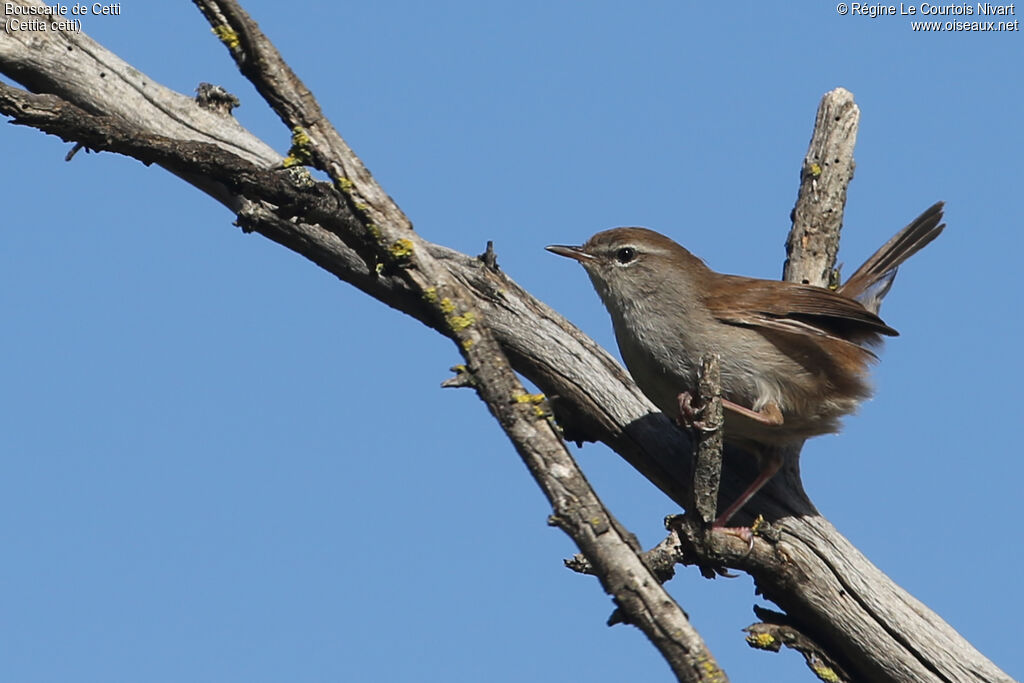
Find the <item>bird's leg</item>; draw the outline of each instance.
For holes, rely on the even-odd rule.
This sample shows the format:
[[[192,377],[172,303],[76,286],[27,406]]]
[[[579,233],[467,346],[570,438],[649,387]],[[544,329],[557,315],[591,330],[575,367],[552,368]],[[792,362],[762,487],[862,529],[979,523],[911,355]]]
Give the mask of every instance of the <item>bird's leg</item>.
[[[712,527],[721,528],[776,474],[783,464],[783,459],[779,450],[771,446],[764,446],[757,455],[759,467],[759,474],[746,490],[713,522]],[[764,425],[779,426],[784,423],[782,412],[777,403],[769,402],[759,410],[750,409],[723,398],[722,402],[723,408]],[[708,432],[712,428],[704,422],[701,414],[703,406],[694,406],[691,392],[682,392],[677,397],[679,408],[679,424]]]
[[[781,410],[775,402],[769,402],[759,410],[750,409],[722,397],[723,408],[737,414],[765,425],[774,426],[780,426],[785,423]],[[679,424],[685,427],[694,427],[700,429],[707,429],[699,415],[702,407],[693,405],[693,396],[688,390],[678,394],[677,398],[679,409]]]
[[[777,404],[773,402],[768,403],[758,411],[745,407],[723,398],[722,398],[723,408],[756,421],[763,424],[773,426],[781,426],[784,422],[783,416],[781,410]]]
[[[776,474],[783,464],[783,458],[779,449],[772,447],[766,447],[758,457],[759,463],[759,474],[746,490],[711,524],[714,529],[724,527],[733,516]]]

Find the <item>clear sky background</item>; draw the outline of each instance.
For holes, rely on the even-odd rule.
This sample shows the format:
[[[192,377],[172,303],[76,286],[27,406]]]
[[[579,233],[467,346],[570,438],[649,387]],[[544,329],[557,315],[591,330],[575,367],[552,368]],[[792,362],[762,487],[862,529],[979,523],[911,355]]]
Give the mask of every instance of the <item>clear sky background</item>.
[[[258,236],[241,234],[224,208],[165,172],[113,154],[80,154],[65,164],[68,145],[29,129],[1,125],[3,218],[0,233],[0,680],[22,683],[149,682],[671,680],[665,664],[637,630],[603,625],[613,606],[595,581],[562,568],[575,549],[564,534],[544,524],[550,509],[498,427],[471,391],[438,388],[459,356],[451,343]],[[781,273],[784,240],[819,97],[838,85],[852,90],[863,112],[840,257],[849,271],[936,199],[947,201],[947,233],[904,266],[881,313],[903,335],[890,341],[874,374],[878,393],[838,436],[817,438],[803,452],[804,485],[817,505],[868,557],[1015,677],[1024,677],[1020,644],[1021,364],[1022,33],[914,33],[906,17],[839,16],[834,3],[524,2],[249,2],[244,3],[319,99],[325,111],[426,238],[475,254],[493,239],[504,270],[612,350],[610,322],[580,267],[543,251],[548,243],[576,243],[612,225],[643,225],[667,233],[720,270],[775,279]],[[157,81],[190,95],[201,80],[223,85],[242,99],[238,120],[284,153],[289,135],[243,78],[191,2],[121,2],[121,16],[87,18],[85,31]],[[735,681],[811,680],[798,654],[752,652],[742,641],[756,598],[750,578],[707,580],[685,567],[669,586]],[[606,448],[592,444],[574,452],[606,504],[649,546],[657,542],[674,505]]]

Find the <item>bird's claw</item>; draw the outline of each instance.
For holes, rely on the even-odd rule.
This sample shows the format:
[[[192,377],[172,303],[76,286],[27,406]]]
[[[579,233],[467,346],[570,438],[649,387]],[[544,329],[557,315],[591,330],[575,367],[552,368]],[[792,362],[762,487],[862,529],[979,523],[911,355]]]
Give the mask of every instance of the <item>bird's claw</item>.
[[[713,529],[738,538],[747,543],[747,550],[745,555],[749,555],[753,550],[754,546],[755,530],[750,527],[728,527],[711,525]]]
[[[710,424],[701,417],[703,410],[703,406],[700,407],[694,406],[692,393],[685,391],[678,395],[677,399],[679,408],[679,415],[677,422],[681,427],[699,430],[703,432],[708,433],[715,431],[717,427]]]

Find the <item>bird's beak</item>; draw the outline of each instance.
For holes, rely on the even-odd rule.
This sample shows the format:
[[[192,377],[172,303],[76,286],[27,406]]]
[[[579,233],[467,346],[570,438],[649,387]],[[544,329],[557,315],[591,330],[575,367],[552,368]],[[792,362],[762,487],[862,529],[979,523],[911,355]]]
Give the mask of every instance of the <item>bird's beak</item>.
[[[580,246],[550,245],[545,247],[546,250],[555,254],[576,260],[582,262],[595,258]]]

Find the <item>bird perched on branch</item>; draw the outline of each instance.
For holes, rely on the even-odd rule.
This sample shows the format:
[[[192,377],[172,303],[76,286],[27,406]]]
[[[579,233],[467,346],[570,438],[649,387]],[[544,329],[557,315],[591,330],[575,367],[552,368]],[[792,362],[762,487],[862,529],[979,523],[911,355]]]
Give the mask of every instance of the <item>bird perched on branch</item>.
[[[878,316],[879,307],[901,264],[943,232],[941,201],[924,212],[879,249],[838,289],[717,273],[670,238],[645,228],[617,228],[597,233],[581,246],[550,245],[547,250],[581,263],[610,314],[621,355],[635,382],[664,413],[690,419],[690,394],[695,390],[700,357],[709,354],[719,355],[726,440],[759,456],[761,473],[736,502],[717,518],[715,525],[724,525],[781,467],[780,447],[818,435],[840,431],[840,418],[854,411],[859,403],[870,395],[867,367],[877,359],[872,349],[897,332]]]

